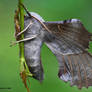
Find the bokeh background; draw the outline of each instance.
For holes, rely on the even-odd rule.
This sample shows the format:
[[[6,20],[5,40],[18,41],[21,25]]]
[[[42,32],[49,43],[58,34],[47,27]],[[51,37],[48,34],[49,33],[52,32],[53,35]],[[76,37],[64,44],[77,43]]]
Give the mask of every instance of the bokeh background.
[[[11,47],[9,47],[10,43],[11,40],[15,40],[14,37],[14,12],[17,7],[18,0],[0,0],[0,88],[5,88],[9,87],[11,88],[10,90],[4,89],[0,89],[0,92],[26,92],[26,90],[19,75],[19,52],[18,45]],[[30,11],[36,12],[42,16],[46,21],[55,21],[68,19],[73,18],[77,18],[81,20],[87,29],[91,32],[92,32],[92,0],[24,0],[24,3],[29,10]],[[78,90],[76,86],[72,87],[71,88],[69,83],[65,83],[59,79],[57,75],[58,71],[58,63],[55,56],[52,53],[45,45],[43,45],[41,53],[41,57],[44,69],[45,75],[45,79],[41,85],[38,81],[37,81],[31,78],[30,77],[31,87],[30,85],[31,92],[92,92],[92,87],[87,88],[89,89],[83,88],[81,89],[83,90]],[[91,52],[91,49],[90,50]]]

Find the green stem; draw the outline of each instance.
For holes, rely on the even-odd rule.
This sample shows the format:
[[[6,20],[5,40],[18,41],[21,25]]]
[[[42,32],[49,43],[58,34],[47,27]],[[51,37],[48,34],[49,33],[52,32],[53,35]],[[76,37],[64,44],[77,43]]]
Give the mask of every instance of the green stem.
[[[22,31],[24,28],[24,10],[22,6],[21,7],[21,3],[23,3],[23,0],[19,0],[18,4],[19,3],[18,5],[20,14],[19,22],[20,24],[20,30]],[[20,71],[22,72],[24,70],[24,66],[23,63],[25,62],[24,53],[24,43],[22,41],[20,44],[19,42],[20,54]],[[25,38],[24,37],[23,33],[20,38],[21,39]]]
[[[20,56],[20,74],[24,84],[27,89],[27,92],[30,92],[26,81],[27,80],[27,76],[32,76],[32,74],[30,74],[28,67],[25,60],[24,53],[24,44],[22,41],[20,44],[19,42]],[[18,0],[19,2],[18,1],[19,5],[18,3],[19,13],[20,13],[19,16],[20,14],[19,19],[20,26],[21,30],[20,28],[21,32],[24,28],[24,8],[20,5],[23,4],[23,0]],[[22,34],[20,38],[20,40],[24,39],[24,34]],[[25,65],[25,66],[24,67],[24,65]]]
[[[20,72],[21,72],[25,71],[27,76],[30,76],[28,75],[32,76],[32,74],[30,74],[30,72],[26,63],[24,55],[24,43],[22,41],[20,44],[19,42],[20,55]],[[21,32],[24,28],[24,9],[21,4],[23,4],[23,1],[25,0],[19,0],[19,4],[18,4],[20,16],[19,21],[21,30],[20,28]],[[24,34],[22,34],[20,38],[20,39],[24,39]],[[25,68],[24,66],[25,63]]]
[[[24,10],[22,6],[21,7],[20,3],[23,3],[23,0],[19,0],[19,7],[20,14],[20,18],[19,23],[20,21],[20,26],[21,30],[20,28],[21,32],[24,28]],[[21,56],[20,54],[20,58],[23,57],[24,57],[24,43],[22,42],[19,44],[20,48],[20,49],[21,54],[20,52]],[[21,36],[21,39],[25,38],[24,37],[23,33]]]

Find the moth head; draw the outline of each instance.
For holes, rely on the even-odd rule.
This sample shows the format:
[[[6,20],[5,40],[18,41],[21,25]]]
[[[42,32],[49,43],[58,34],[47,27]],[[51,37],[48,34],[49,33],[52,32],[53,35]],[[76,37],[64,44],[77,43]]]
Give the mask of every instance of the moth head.
[[[43,18],[38,14],[34,12],[30,12],[30,14],[42,22],[45,22]]]

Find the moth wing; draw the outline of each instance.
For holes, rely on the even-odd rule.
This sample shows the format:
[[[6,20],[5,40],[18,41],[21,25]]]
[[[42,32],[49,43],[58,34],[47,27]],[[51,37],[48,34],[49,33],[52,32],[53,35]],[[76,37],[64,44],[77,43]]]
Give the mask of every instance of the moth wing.
[[[61,79],[67,82],[68,81],[72,82],[71,83],[71,86],[76,85],[79,87],[77,88],[87,87],[88,89],[88,86],[92,86],[92,55],[89,54],[87,50],[89,45],[89,41],[91,41],[91,38],[92,34],[88,32],[80,21],[80,20],[75,19],[71,19],[71,20],[60,21],[56,22],[44,22],[44,23],[48,28],[51,32],[47,32],[47,34],[45,38],[45,43],[51,50],[55,55],[57,58],[59,62],[59,67],[60,67],[58,75],[60,79]]]

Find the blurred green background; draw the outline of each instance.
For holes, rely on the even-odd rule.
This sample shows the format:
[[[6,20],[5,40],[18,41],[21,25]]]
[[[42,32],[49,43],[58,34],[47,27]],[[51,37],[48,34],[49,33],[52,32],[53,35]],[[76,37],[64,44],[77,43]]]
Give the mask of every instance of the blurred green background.
[[[17,45],[13,47],[9,47],[10,43],[11,40],[15,40],[14,37],[14,22],[13,18],[14,16],[14,12],[17,7],[17,0],[0,0],[0,88],[8,87],[12,88],[10,90],[4,89],[0,89],[0,92],[26,92],[26,90],[19,75],[19,52],[18,45]],[[24,3],[29,10],[29,11],[33,11],[38,13],[39,14],[47,21],[55,21],[68,19],[73,18],[77,18],[81,20],[87,29],[91,32],[92,32],[92,0],[24,0]],[[59,79],[57,75],[58,71],[58,63],[55,56],[52,53],[45,45],[43,45],[41,53],[41,57],[44,69],[45,75],[45,79],[41,85],[38,81],[37,81],[31,78],[30,77],[31,85],[31,92],[92,92],[92,87],[87,88],[89,89],[83,88],[81,89],[83,90],[78,90],[76,86],[74,87],[70,87],[69,83],[65,83]]]

